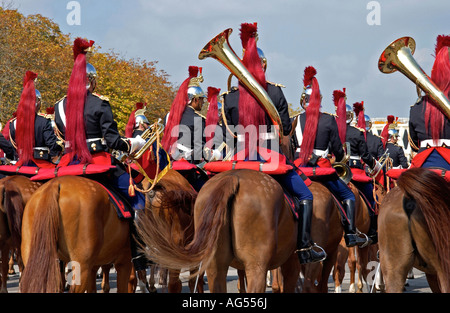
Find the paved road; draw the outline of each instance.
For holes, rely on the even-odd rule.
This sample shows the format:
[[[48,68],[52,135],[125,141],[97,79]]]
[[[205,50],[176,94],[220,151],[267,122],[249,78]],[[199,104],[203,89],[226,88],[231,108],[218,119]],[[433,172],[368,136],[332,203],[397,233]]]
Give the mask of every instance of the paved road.
[[[426,280],[424,273],[416,269],[413,270],[414,275],[414,279],[409,279],[405,288],[405,293],[431,293],[431,291]],[[230,268],[227,279],[227,289],[229,293],[237,293],[237,283],[238,277],[237,272],[234,268]],[[7,284],[9,293],[18,293],[19,274],[13,274],[15,275],[10,276]],[[349,291],[350,283],[348,269],[347,268],[342,287],[342,293],[348,293]],[[111,291],[112,293],[116,292],[116,274],[113,268],[110,273],[111,285]],[[183,289],[182,293],[190,293],[187,283],[187,279],[185,274],[182,274]],[[328,284],[328,290],[330,293],[334,293],[334,283],[330,276]],[[167,289],[157,284],[156,286],[159,293],[167,293]],[[98,291],[101,292],[101,279],[97,279],[97,283]],[[207,277],[205,277],[205,292],[209,293],[207,282]],[[271,287],[267,287],[265,292],[272,293]],[[368,289],[364,289],[364,292],[368,292]],[[17,273],[17,267],[15,267]]]

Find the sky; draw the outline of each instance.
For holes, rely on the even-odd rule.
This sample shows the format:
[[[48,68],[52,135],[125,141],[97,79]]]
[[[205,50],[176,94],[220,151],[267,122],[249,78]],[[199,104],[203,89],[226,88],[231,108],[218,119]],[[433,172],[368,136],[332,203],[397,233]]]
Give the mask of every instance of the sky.
[[[227,79],[230,73],[220,62],[211,58],[199,60],[198,53],[214,36],[231,27],[230,45],[240,58],[242,49],[239,34],[240,24],[258,22],[258,47],[264,51],[268,64],[266,80],[284,85],[283,91],[288,102],[298,109],[303,84],[302,80],[305,67],[312,66],[316,68],[318,80],[323,98],[322,107],[323,111],[334,113],[332,98],[333,90],[346,88],[347,104],[364,101],[365,113],[372,118],[386,118],[388,114],[408,118],[410,106],[417,100],[416,86],[402,73],[383,74],[378,69],[378,59],[385,48],[393,41],[401,37],[410,36],[416,41],[415,60],[429,76],[434,60],[434,49],[437,35],[450,34],[448,15],[450,4],[449,0],[325,0],[126,0],[77,0],[1,0],[25,15],[40,14],[56,22],[64,33],[70,34],[73,39],[79,36],[92,40],[105,51],[112,50],[126,59],[136,58],[157,62],[156,68],[167,73],[171,82],[177,86],[188,77],[188,67],[192,65],[202,67],[204,79],[202,87],[205,92],[209,86],[220,88],[222,92],[227,90]]]

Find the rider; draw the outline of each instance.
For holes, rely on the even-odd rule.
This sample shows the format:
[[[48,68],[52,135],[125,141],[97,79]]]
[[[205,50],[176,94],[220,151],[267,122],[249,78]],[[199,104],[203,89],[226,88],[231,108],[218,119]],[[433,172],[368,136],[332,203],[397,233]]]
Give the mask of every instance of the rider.
[[[391,168],[398,169],[406,169],[409,167],[407,159],[405,156],[403,148],[397,144],[399,135],[399,131],[397,128],[397,120],[393,121],[393,122],[386,125],[388,129],[387,134],[383,134],[387,137],[386,148],[389,153],[389,157],[391,160],[392,164]],[[388,115],[388,120],[392,119]]]
[[[381,137],[371,132],[372,124],[371,117],[365,114],[364,116],[365,124],[365,129],[366,141],[369,152],[376,160],[379,160],[383,155],[385,151],[382,141]]]
[[[298,222],[297,251],[300,263],[306,263],[322,261],[326,256],[325,252],[319,247],[320,252],[312,248],[317,245],[311,240],[311,224],[313,205],[313,195],[306,185],[303,180],[295,170],[291,170],[285,174],[273,177],[297,200],[300,213]],[[289,116],[288,105],[280,86],[266,81],[265,76],[265,72],[267,65],[267,61],[262,51],[257,49],[256,44],[257,28],[256,24],[251,24],[243,23],[241,26],[241,39],[244,50],[243,63],[253,76],[259,77],[258,81],[264,88],[273,102],[281,118],[283,129],[283,135],[289,135],[292,127]],[[245,129],[248,125],[255,126],[257,130],[267,128],[272,124],[268,116],[254,97],[248,92],[244,86],[240,83],[238,88],[233,89],[228,93],[224,95],[224,111],[226,120],[226,124],[234,126],[237,131],[239,129],[238,125],[243,126]],[[267,146],[273,147],[273,142],[279,140],[275,132],[264,132],[264,129],[257,138],[260,138],[258,145],[262,146],[263,142],[268,141]],[[247,147],[250,140],[247,140],[244,135],[238,133],[237,138],[241,145]],[[248,150],[248,159],[253,160],[252,151]],[[274,153],[281,153],[279,148]],[[256,156],[257,159],[261,160],[261,156]],[[222,132],[226,133],[227,129]],[[230,146],[234,146],[232,142]]]
[[[137,190],[134,197],[128,193],[130,177],[123,164],[111,156],[107,149],[113,149],[130,153],[137,151],[146,143],[139,135],[135,138],[125,138],[120,136],[117,128],[117,124],[114,120],[112,110],[107,98],[93,93],[97,84],[97,73],[92,64],[86,62],[86,55],[91,49],[94,42],[79,38],[74,40],[74,64],[69,83],[67,96],[55,105],[55,124],[65,139],[65,154],[60,162],[60,166],[83,163],[109,164],[116,167],[110,172],[109,183],[119,191],[135,210],[145,209],[145,196]],[[135,241],[136,233],[134,222],[132,219],[130,225],[131,246],[133,262],[137,271],[146,264],[139,264],[140,259]]]
[[[145,115],[146,108],[144,107],[145,103],[136,103],[136,110],[132,111],[130,115],[129,120],[126,126],[125,132],[125,136],[128,137],[136,137],[142,135],[142,134],[150,125],[150,123]]]
[[[50,120],[37,114],[41,107],[42,98],[40,93],[35,87],[35,81],[38,75],[30,71],[27,71],[24,78],[24,87],[18,107],[17,112],[17,117],[11,121],[9,125],[10,141],[17,147],[18,157],[18,161],[16,165],[34,166],[52,168],[55,166],[51,162],[51,158],[57,156],[63,149],[62,143],[59,142],[55,134]]]
[[[315,67],[309,66],[304,69],[303,86],[303,91],[301,95],[300,103],[305,112],[299,115],[299,124],[297,127],[297,137],[300,144],[300,150],[299,157],[297,161],[301,166],[316,167],[332,167],[331,163],[327,157],[329,154],[334,155],[336,160],[344,160],[345,154],[340,137],[340,132],[338,126],[338,122],[333,115],[325,113],[320,111],[322,98],[320,91],[318,82],[315,76],[317,74]],[[346,218],[342,217],[342,222],[344,229],[344,239],[348,247],[365,244],[366,240],[357,235],[355,223],[355,196],[349,187],[340,179],[336,176],[323,182],[324,184],[337,199],[342,203],[345,212]],[[345,115],[337,115],[343,119]]]
[[[366,140],[367,140],[366,133],[366,124],[364,116],[364,102],[357,102],[353,104],[353,109],[357,118],[357,127],[350,126],[347,122],[346,141],[350,143],[350,159],[349,166],[352,168],[363,170],[364,168],[363,162],[372,169],[376,168],[372,173],[377,173],[381,168],[381,166],[377,160],[369,151]],[[358,190],[360,190],[366,199],[369,205],[368,210],[370,218],[370,226],[367,235],[372,244],[377,243],[378,239],[377,232],[377,217],[375,213],[375,209],[374,186],[372,181],[366,182],[361,182],[354,180],[352,182]]]
[[[411,167],[437,167],[450,170],[450,122],[448,117],[440,111],[434,103],[432,98],[428,96],[424,96],[419,98],[415,105],[410,108],[409,131],[411,146],[417,148],[418,153],[413,159],[411,163]],[[450,36],[439,35],[437,38],[435,53],[435,59],[431,73],[431,80],[443,93],[448,98],[450,98],[450,62],[449,58],[450,40]]]
[[[205,124],[205,117],[200,114],[203,106],[205,104],[206,96],[199,84],[204,81],[201,72],[201,68],[194,66],[189,66],[189,76],[181,85],[168,113],[165,118],[165,128],[162,140],[162,145],[164,150],[169,152],[172,159],[177,160],[183,159],[192,164],[199,165],[203,160],[203,149],[205,145],[205,138],[204,134]],[[194,168],[185,172],[185,176],[195,190],[199,191],[207,179],[206,175],[198,168]]]

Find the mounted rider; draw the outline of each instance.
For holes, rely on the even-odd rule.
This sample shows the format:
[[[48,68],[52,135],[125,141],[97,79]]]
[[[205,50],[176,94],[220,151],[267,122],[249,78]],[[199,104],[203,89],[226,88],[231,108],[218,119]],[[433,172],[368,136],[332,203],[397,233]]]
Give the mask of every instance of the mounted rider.
[[[58,102],[55,106],[55,122],[58,129],[65,138],[65,153],[58,166],[77,164],[104,164],[116,166],[108,174],[107,182],[125,198],[135,211],[145,209],[145,196],[137,190],[134,196],[129,194],[130,176],[124,165],[112,156],[109,150],[116,150],[131,153],[137,151],[146,143],[139,135],[135,138],[127,138],[120,136],[113,115],[111,107],[107,98],[94,93],[97,83],[97,73],[93,65],[86,62],[86,54],[92,50],[93,42],[78,37],[74,42],[73,50],[74,54],[74,64],[69,83],[67,96]],[[135,239],[137,235],[133,219],[130,224],[131,247],[133,261],[136,271],[145,266],[145,262],[140,262],[141,256],[138,251]]]
[[[440,111],[432,98],[428,96],[421,96],[410,110],[409,127],[409,131],[411,147],[418,153],[413,159],[411,163],[411,167],[436,167],[450,170],[450,121],[448,117]],[[439,35],[436,40],[435,55],[435,59],[431,73],[431,80],[443,93],[448,99],[450,96],[450,62],[449,58],[450,42],[450,36]]]
[[[224,126],[233,126],[236,131],[237,146],[236,155],[239,160],[256,161],[265,162],[261,147],[271,155],[271,160],[289,160],[282,153],[279,146],[279,138],[276,131],[273,131],[273,126],[271,120],[255,97],[254,97],[240,81],[238,88],[233,89],[228,93],[224,94],[224,111],[226,122]],[[301,264],[322,261],[326,256],[325,252],[311,240],[311,224],[313,204],[313,196],[303,180],[295,170],[291,170],[284,174],[272,176],[296,199],[299,214],[297,237],[297,253]],[[280,86],[266,81],[265,72],[267,65],[267,61],[261,49],[256,48],[257,24],[242,23],[240,35],[244,52],[242,62],[257,81],[267,92],[280,116],[283,129],[283,135],[286,136],[290,134],[292,127],[289,116],[288,105]],[[229,146],[235,146],[233,142],[228,141]],[[224,135],[229,131],[224,128]],[[317,252],[314,248],[318,248]]]
[[[125,137],[136,137],[141,135],[150,125],[150,123],[145,115],[146,108],[144,103],[138,102],[140,103],[136,103],[136,109],[131,112],[128,122],[125,129]]]
[[[394,118],[393,114],[387,117],[387,123],[384,128],[382,134],[383,138],[383,142],[385,142],[386,150],[390,151],[389,152],[390,164],[390,168],[397,169],[407,169],[409,166],[406,156],[405,156],[403,148],[397,144],[399,135],[399,131],[397,127],[398,123],[398,118]]]

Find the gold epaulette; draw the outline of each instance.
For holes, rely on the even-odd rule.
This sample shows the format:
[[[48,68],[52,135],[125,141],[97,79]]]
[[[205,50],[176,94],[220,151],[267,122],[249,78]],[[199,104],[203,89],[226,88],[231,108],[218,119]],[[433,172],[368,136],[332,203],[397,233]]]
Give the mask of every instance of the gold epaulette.
[[[57,104],[64,100],[67,96],[68,95],[65,95],[57,101],[55,103],[55,107],[56,105]]]
[[[268,83],[275,86],[283,88],[286,88],[284,85],[268,81],[265,81]]]
[[[198,111],[194,110],[195,114],[196,114],[203,118],[204,119],[206,119],[206,117],[200,113]]]
[[[326,112],[320,112],[322,113],[330,115],[336,118],[337,116],[337,114]]]
[[[109,102],[109,98],[105,96],[100,95],[96,93],[91,93],[95,96],[96,96],[102,100],[105,101]]]
[[[357,126],[354,126],[354,127],[362,132],[365,132],[365,129],[361,128]]]

